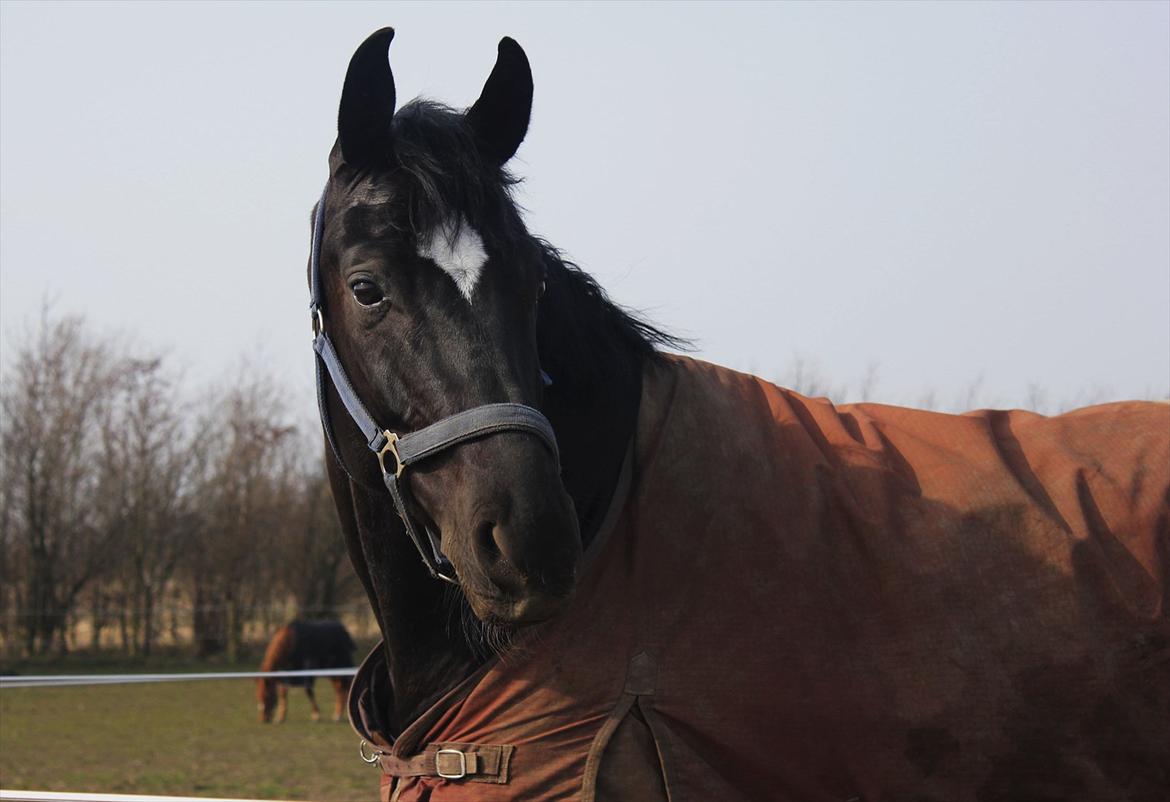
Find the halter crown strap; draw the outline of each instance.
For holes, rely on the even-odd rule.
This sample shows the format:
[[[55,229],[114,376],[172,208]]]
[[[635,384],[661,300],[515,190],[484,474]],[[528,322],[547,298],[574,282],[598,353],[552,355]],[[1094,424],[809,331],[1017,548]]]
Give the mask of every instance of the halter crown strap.
[[[535,436],[550,450],[559,467],[559,454],[554,431],[546,417],[533,407],[515,403],[498,403],[482,405],[449,416],[421,429],[401,435],[379,427],[358,396],[326,331],[320,263],[326,190],[322,194],[315,211],[310,261],[310,310],[314,332],[313,347],[316,354],[316,379],[319,413],[324,431],[337,462],[353,481],[353,476],[345,465],[332,428],[326,399],[325,378],[327,373],[347,412],[366,439],[368,448],[377,455],[383,479],[407,532],[419,552],[428,571],[434,577],[457,583],[454,568],[441,551],[438,536],[424,527],[425,538],[420,534],[406,507],[401,477],[406,468],[465,442],[505,431],[525,433]]]

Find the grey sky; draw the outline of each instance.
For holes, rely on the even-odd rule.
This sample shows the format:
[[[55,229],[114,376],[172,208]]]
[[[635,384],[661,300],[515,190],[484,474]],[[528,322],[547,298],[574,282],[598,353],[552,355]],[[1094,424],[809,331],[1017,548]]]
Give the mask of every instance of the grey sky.
[[[697,340],[700,356],[777,379],[800,353],[836,384],[857,382],[877,363],[880,399],[912,404],[930,387],[947,404],[982,374],[984,403],[1020,404],[1033,382],[1059,401],[1106,389],[1110,398],[1167,393],[1170,385],[1170,9],[1167,3],[657,5],[319,4],[4,4],[0,14],[0,318],[3,349],[47,294],[62,312],[81,311],[103,330],[121,330],[172,352],[198,380],[214,377],[247,348],[309,399],[311,363],[304,273],[309,209],[324,179],[342,79],[351,51],[376,27],[398,29],[390,54],[401,99],[425,94],[460,107],[472,103],[492,65],[499,36],[512,34],[528,52],[537,85],[532,124],[515,163],[529,225],[598,277],[616,299]]]

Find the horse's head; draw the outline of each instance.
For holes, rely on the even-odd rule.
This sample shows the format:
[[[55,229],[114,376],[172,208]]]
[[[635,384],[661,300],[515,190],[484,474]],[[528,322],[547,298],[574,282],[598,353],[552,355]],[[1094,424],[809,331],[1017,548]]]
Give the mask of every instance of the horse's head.
[[[277,701],[277,685],[275,680],[261,678],[256,681],[256,688],[258,719],[259,723],[267,723],[271,722],[273,714]]]
[[[504,168],[527,132],[533,84],[525,54],[511,38],[500,42],[497,62],[477,102],[464,113],[418,99],[395,111],[395,88],[386,53],[394,31],[385,28],[366,39],[352,58],[341,95],[337,143],[330,156],[330,178],[324,197],[319,265],[325,326],[356,393],[377,423],[398,432],[413,432],[463,410],[506,401],[540,409],[543,387],[536,340],[537,306],[544,282],[542,249],[526,230],[508,191],[512,181]],[[473,439],[410,468],[403,477],[410,516],[435,533],[475,614],[483,620],[517,624],[539,621],[558,611],[571,592],[581,552],[577,518],[549,446],[525,432],[505,431]],[[331,389],[325,398],[342,462],[358,484],[384,494],[377,463]],[[363,534],[362,550],[385,548],[375,537]]]

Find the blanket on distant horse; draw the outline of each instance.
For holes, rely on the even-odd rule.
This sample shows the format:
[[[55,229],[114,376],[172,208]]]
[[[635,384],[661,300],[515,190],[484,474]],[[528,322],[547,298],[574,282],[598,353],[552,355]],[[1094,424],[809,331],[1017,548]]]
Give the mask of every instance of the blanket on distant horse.
[[[336,620],[304,621],[298,619],[291,622],[275,637],[279,637],[286,632],[291,641],[283,658],[274,670],[298,670],[348,668],[354,664],[353,655],[357,647],[342,623]],[[282,678],[281,683],[295,687],[312,686],[314,677]]]
[[[871,404],[835,407],[736,372],[685,358],[668,357],[647,367],[627,489],[591,550],[569,612],[529,633],[513,652],[484,666],[396,737],[381,722],[388,681],[380,649],[366,659],[350,696],[351,721],[378,753],[385,797],[399,801],[620,799],[825,801],[1163,800],[1170,785],[1170,405],[1115,402],[1049,418],[1023,411],[982,411],[956,416]]]

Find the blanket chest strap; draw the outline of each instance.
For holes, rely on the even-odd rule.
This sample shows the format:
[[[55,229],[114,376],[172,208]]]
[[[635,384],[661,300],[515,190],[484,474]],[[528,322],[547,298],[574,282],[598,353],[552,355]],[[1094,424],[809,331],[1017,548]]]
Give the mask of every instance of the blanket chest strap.
[[[422,752],[410,757],[400,757],[390,753],[379,753],[376,758],[384,774],[394,777],[435,777],[453,781],[466,780],[472,782],[503,784],[508,782],[508,770],[514,747],[510,745],[439,742],[427,745]]]

